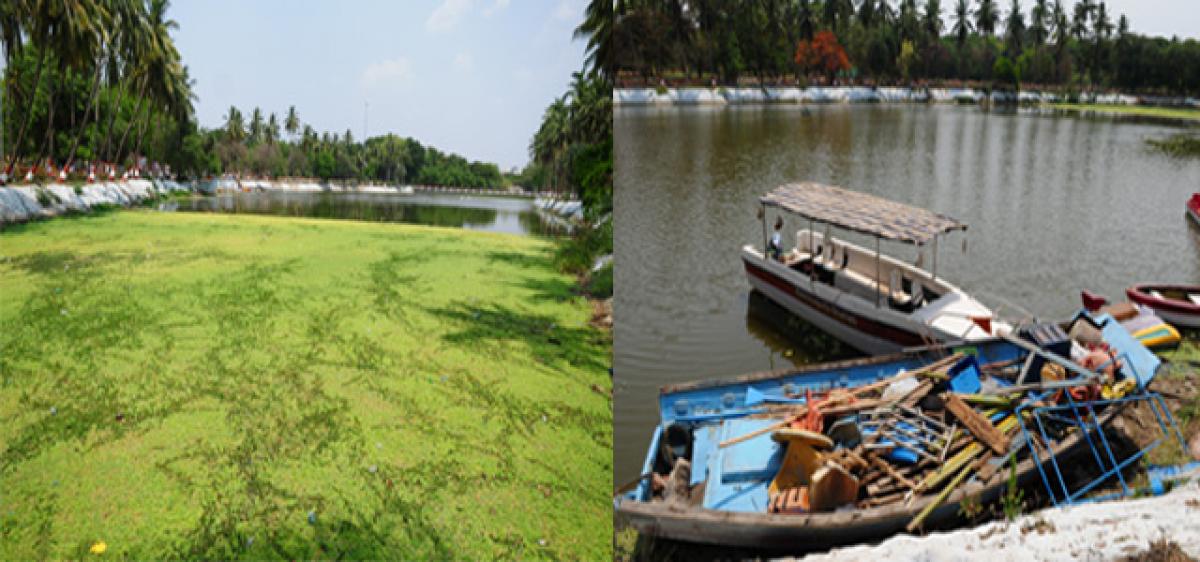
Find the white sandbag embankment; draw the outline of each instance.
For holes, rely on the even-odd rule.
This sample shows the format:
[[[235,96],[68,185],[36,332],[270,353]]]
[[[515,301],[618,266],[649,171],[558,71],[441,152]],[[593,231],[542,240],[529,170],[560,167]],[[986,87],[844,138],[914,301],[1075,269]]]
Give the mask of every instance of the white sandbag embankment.
[[[1012,522],[997,521],[973,528],[924,536],[898,535],[876,545],[846,547],[803,558],[804,562],[844,562],[870,560],[948,562],[1007,561],[1112,560],[1147,550],[1151,542],[1163,539],[1176,542],[1190,557],[1200,558],[1200,483],[1192,482],[1162,496],[1131,500],[1086,504],[1058,509],[1050,508],[1021,517]]]

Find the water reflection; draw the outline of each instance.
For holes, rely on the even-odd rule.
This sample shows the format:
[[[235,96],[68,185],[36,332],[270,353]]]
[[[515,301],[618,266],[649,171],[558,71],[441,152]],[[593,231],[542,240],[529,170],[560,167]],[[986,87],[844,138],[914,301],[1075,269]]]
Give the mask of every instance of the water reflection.
[[[405,195],[393,194],[275,192],[251,192],[201,197],[163,204],[160,209],[166,211],[181,211],[262,214],[283,216],[356,220],[375,222],[398,222],[518,234],[557,235],[561,229],[540,217],[528,199],[440,194]]]

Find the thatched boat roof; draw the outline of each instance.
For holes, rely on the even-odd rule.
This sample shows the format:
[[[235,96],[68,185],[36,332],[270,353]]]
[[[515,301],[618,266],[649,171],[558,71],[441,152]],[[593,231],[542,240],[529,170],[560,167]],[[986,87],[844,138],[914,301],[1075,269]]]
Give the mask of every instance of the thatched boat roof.
[[[811,182],[784,184],[760,198],[761,204],[777,207],[804,217],[862,233],[887,239],[922,245],[940,234],[955,230],[966,230],[966,225],[952,218],[927,210],[888,200],[883,198],[838,187]]]

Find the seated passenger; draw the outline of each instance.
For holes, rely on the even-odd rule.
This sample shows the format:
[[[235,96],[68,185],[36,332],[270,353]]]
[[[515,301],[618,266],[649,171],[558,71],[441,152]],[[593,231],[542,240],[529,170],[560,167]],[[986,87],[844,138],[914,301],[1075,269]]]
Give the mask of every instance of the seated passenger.
[[[783,261],[783,253],[781,231],[783,224],[782,217],[778,217],[774,229],[775,230],[769,241],[766,249],[768,257],[779,261]]]

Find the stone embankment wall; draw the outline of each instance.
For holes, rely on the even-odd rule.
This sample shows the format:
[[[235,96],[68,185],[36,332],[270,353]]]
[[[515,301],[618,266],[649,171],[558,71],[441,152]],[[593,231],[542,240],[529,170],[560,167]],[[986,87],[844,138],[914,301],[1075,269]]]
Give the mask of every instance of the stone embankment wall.
[[[614,89],[614,103],[618,105],[699,105],[789,103],[864,103],[897,102],[979,103],[985,100],[1004,103],[1052,103],[1064,100],[1057,94],[1037,91],[1003,92],[990,92],[969,88],[938,88],[920,89],[897,87],[820,87],[800,88],[794,87],[716,88],[622,88]],[[1085,103],[1116,104],[1137,104],[1138,98],[1121,94],[1080,94],[1079,101]]]
[[[131,180],[102,182],[75,187],[64,184],[0,186],[0,225],[18,223],[41,218],[48,218],[71,212],[87,212],[98,205],[130,206],[155,197],[178,191],[191,191],[189,186],[168,180],[154,180],[137,179]]]

